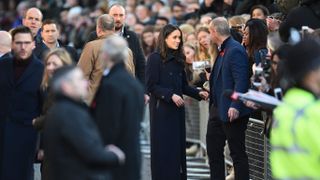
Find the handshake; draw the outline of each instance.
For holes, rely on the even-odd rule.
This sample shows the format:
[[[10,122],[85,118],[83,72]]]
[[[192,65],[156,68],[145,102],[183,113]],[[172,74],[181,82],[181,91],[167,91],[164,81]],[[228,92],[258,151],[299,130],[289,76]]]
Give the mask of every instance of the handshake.
[[[182,97],[176,94],[173,94],[171,98],[172,100],[176,105],[176,106],[180,107],[184,106],[184,101]],[[200,90],[199,95],[203,100],[207,100],[209,95],[210,94],[206,91],[201,91]]]

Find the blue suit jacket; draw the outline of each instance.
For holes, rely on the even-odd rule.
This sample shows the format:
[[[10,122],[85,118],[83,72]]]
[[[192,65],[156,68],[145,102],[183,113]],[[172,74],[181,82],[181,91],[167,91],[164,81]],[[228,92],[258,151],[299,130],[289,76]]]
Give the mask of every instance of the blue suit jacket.
[[[249,63],[246,51],[242,45],[236,41],[231,37],[230,37],[225,40],[221,46],[220,52],[217,58],[210,76],[210,85],[211,89],[210,94],[210,106],[214,105],[218,110],[219,116],[222,121],[227,122],[229,121],[228,115],[228,111],[231,106],[239,111],[239,118],[249,114],[250,110],[244,106],[243,102],[232,102],[230,98],[223,95],[224,91],[228,89],[238,92],[244,93],[248,91],[249,85]]]

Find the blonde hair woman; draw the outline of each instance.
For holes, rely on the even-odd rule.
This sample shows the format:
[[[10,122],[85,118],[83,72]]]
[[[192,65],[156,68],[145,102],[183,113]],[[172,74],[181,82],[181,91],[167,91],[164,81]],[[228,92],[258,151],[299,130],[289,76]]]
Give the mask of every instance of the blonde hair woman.
[[[72,60],[70,55],[69,54],[65,49],[61,48],[57,48],[48,52],[45,58],[44,65],[45,63],[45,68],[43,78],[41,85],[41,88],[44,90],[48,88],[48,84],[49,80],[56,69],[65,65],[70,65],[72,64]]]
[[[215,45],[211,39],[209,29],[207,26],[199,26],[196,32],[196,36],[199,46],[197,54],[196,60],[202,61],[206,60],[210,62],[210,63],[212,66],[214,62],[216,57],[217,57],[218,52],[216,44]]]

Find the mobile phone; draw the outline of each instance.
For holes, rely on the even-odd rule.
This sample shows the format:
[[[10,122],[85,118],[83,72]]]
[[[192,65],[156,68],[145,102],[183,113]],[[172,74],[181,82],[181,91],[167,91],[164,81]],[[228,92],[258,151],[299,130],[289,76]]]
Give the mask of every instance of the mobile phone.
[[[282,100],[283,92],[282,94],[282,89],[280,88],[275,88],[274,90],[274,94],[277,99],[281,101]]]
[[[308,33],[309,27],[307,26],[302,26],[301,29],[302,31],[302,35],[304,39],[305,37]]]

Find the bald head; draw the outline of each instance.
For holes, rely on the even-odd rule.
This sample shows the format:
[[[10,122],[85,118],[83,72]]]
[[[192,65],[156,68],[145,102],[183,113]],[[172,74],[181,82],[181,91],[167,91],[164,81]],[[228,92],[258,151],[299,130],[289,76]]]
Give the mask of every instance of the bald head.
[[[10,33],[9,33],[6,31],[0,31],[0,54],[4,54],[11,51],[11,47],[12,39]]]
[[[126,14],[125,9],[122,5],[118,4],[114,4],[110,7],[109,11],[109,15],[113,17],[115,21],[115,29],[116,31],[120,31],[123,26],[125,22]]]
[[[37,8],[33,7],[28,9],[25,16],[23,20],[23,25],[29,28],[31,31],[34,37],[36,36],[42,24],[42,21],[43,17],[42,12]]]
[[[107,14],[102,14],[104,15],[99,16],[96,23],[97,25],[96,24],[96,29],[98,37],[102,36],[106,32],[114,31],[114,18],[111,16]]]

